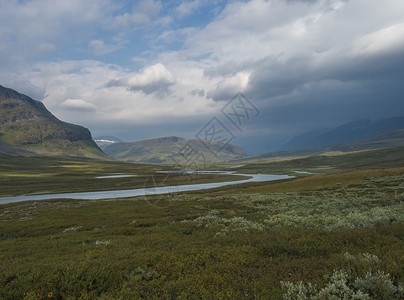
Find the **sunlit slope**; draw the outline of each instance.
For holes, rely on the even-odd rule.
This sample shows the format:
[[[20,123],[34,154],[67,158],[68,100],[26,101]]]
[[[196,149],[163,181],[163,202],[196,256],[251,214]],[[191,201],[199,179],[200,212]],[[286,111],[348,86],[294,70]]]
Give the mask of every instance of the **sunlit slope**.
[[[48,153],[69,155],[90,156],[96,156],[103,157],[105,156],[92,139],[89,130],[81,126],[67,123],[58,119],[48,111],[42,102],[34,100],[29,97],[7,88],[0,86],[0,152],[12,153],[17,152],[21,153],[22,150],[39,153]]]

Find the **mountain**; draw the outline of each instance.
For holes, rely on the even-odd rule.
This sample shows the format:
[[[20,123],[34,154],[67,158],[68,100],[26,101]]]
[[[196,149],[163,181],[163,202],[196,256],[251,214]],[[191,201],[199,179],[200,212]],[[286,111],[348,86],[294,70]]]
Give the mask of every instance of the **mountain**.
[[[14,90],[0,86],[0,153],[45,153],[84,156],[105,157],[105,155],[92,139],[89,130],[84,127],[64,122],[58,119],[48,111],[42,102],[33,99]]]
[[[295,137],[282,147],[282,150],[287,150],[310,149],[328,146],[348,143],[373,138],[397,130],[404,129],[404,117],[396,117],[392,118],[384,119],[376,121],[365,119],[358,120],[344,124],[343,125],[333,129],[324,131],[320,130],[309,131]]]
[[[323,147],[314,148],[308,149],[304,149],[284,151],[272,152],[259,155],[251,156],[243,160],[258,160],[271,158],[292,157],[303,157],[316,155],[320,155],[326,153],[333,153],[340,152],[345,153],[357,151],[368,150],[372,150],[384,148],[389,148],[400,147],[404,146],[404,129],[400,129],[381,135],[367,139],[341,144]]]
[[[120,143],[124,142],[120,139],[114,136],[96,136],[98,137],[94,137],[93,139],[100,148],[103,149],[108,146],[115,143]]]
[[[236,146],[219,142],[214,142],[202,141],[195,139],[187,139],[179,137],[163,137],[158,138],[143,140],[135,142],[113,143],[103,148],[103,151],[112,158],[141,163],[162,164],[171,164],[182,161],[186,158],[189,158],[192,150],[202,154],[207,163],[219,162],[233,159],[240,158],[246,155],[244,151],[240,146]]]
[[[296,136],[289,141],[284,145],[283,144],[282,150],[288,150],[305,149],[306,147],[310,148],[308,145],[309,141],[311,141],[315,139],[324,133],[328,131],[329,130],[323,129],[315,129],[313,130],[312,130]]]
[[[330,146],[328,149],[331,151],[339,151],[346,152],[351,151],[366,150],[382,148],[388,148],[400,146],[404,146],[404,128],[399,130],[392,131],[388,133],[367,139],[366,139],[345,144],[339,145]]]

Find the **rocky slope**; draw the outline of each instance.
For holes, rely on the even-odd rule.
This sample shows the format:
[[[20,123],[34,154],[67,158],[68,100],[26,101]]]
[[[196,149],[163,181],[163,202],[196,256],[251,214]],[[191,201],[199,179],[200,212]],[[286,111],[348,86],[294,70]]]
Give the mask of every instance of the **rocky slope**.
[[[0,86],[0,152],[6,153],[27,152],[46,153],[70,155],[89,156],[95,156],[100,157],[105,155],[94,142],[88,129],[80,126],[64,122],[58,119],[48,111],[42,102],[33,99],[14,90]]]

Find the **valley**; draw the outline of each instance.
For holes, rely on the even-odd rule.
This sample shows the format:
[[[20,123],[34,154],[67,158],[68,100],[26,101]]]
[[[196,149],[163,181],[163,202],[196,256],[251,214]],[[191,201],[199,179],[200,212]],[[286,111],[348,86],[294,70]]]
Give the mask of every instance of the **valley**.
[[[2,298],[27,298],[51,296],[57,298],[148,298],[158,294],[163,298],[191,298],[195,296],[222,298],[259,298],[278,299],[293,289],[288,282],[316,283],[320,291],[327,286],[327,276],[334,270],[347,270],[347,288],[353,289],[354,280],[365,276],[367,271],[388,273],[393,285],[387,289],[383,282],[366,290],[377,298],[388,293],[399,295],[399,283],[404,277],[403,269],[404,261],[400,254],[403,247],[404,199],[404,150],[397,147],[340,155],[322,155],[303,158],[251,163],[247,160],[238,165],[213,165],[208,168],[222,170],[227,167],[239,173],[291,174],[294,178],[268,182],[254,182],[198,191],[179,192],[172,190],[167,194],[101,200],[57,199],[5,204],[0,206],[2,229],[0,238]],[[53,156],[1,156],[1,196],[74,191],[98,191],[142,187],[149,175],[161,180],[173,166],[139,165],[111,160]],[[233,175],[204,174],[197,175],[172,173],[165,185],[226,181]],[[138,175],[133,177],[96,179],[95,177],[116,173]],[[367,253],[373,254],[373,262],[364,261]]]
[[[7,89],[3,89],[0,132],[0,298],[9,299],[149,299],[294,299],[326,299],[331,295],[341,295],[330,287],[336,286],[349,295],[368,295],[364,299],[400,299],[404,294],[404,256],[404,131],[390,126],[378,135],[334,145],[298,149],[248,156],[241,147],[225,143],[175,137],[165,137],[126,143],[112,136],[103,136],[92,139],[90,132],[83,127],[62,122],[34,100]],[[186,168],[176,161],[188,161],[189,148],[207,158],[195,169]]]

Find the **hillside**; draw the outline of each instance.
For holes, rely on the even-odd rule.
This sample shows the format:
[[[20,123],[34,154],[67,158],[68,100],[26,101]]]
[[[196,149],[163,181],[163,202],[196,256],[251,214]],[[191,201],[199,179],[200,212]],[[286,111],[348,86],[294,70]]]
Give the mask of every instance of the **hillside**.
[[[272,158],[292,158],[319,155],[326,153],[341,152],[350,152],[366,150],[372,150],[376,149],[397,147],[404,146],[404,129],[389,132],[386,134],[380,135],[375,137],[357,141],[336,145],[331,146],[314,148],[310,149],[304,149],[288,151],[271,152],[259,155],[251,156],[246,159],[242,159],[243,161],[254,160],[258,160]]]
[[[194,149],[199,153],[202,153],[207,163],[211,163],[245,157],[245,152],[241,147],[217,142],[204,142],[194,139],[188,139],[177,137],[164,137],[162,138],[158,138],[143,140],[135,142],[113,143],[104,147],[103,150],[106,154],[113,158],[128,161],[140,163],[165,164],[173,164],[175,160],[179,161],[183,159],[186,148],[187,145]],[[204,144],[205,143],[209,144],[210,151]]]
[[[58,119],[47,110],[43,103],[32,99],[11,89],[0,86],[0,153],[21,153],[25,152],[46,153],[85,156],[93,156],[104,157],[104,154],[92,139],[89,130],[81,126],[67,123]]]
[[[299,135],[295,137],[282,147],[282,149],[287,151],[292,150],[309,149],[335,145],[348,143],[373,138],[397,130],[404,129],[404,117],[394,117],[376,121],[372,121],[367,119],[358,120],[344,124],[338,127],[328,130],[314,130]]]

